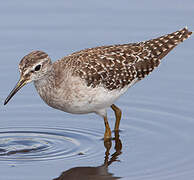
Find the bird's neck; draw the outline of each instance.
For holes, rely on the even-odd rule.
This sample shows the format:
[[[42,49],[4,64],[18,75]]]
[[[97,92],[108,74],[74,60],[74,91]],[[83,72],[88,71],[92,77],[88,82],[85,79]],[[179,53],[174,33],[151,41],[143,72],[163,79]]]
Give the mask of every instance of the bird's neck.
[[[53,71],[48,72],[43,78],[42,78],[38,80],[34,81],[34,83],[35,87],[39,94],[42,99],[48,104],[50,104],[52,92],[54,85],[54,75]]]

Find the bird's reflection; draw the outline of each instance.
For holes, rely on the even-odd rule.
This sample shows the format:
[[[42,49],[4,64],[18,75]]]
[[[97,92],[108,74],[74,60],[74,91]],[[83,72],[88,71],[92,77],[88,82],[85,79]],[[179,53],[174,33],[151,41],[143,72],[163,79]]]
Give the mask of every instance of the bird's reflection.
[[[109,140],[104,142],[104,146],[106,150],[105,152],[105,156],[103,165],[95,167],[75,167],[63,172],[62,173],[58,178],[52,179],[55,180],[116,180],[121,178],[113,176],[113,174],[108,172],[108,166],[112,164],[113,162],[117,161],[118,157],[122,152],[122,143],[119,137],[119,132],[115,132],[115,136],[113,140]],[[114,141],[115,143],[115,148],[114,146],[115,151],[110,157],[110,150],[112,146],[112,141]]]

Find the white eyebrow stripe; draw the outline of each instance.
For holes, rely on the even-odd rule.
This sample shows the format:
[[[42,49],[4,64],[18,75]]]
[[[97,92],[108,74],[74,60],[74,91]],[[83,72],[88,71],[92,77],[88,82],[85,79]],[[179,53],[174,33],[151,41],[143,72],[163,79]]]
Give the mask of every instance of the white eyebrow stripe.
[[[42,67],[42,62],[41,64],[40,62],[36,64],[30,68],[26,69],[26,71],[24,71],[23,75],[25,76],[27,74],[31,71],[33,70],[34,72],[34,70],[37,65],[41,65]]]
[[[28,70],[27,68],[23,73],[23,75],[25,75],[29,73],[29,72],[33,70],[34,72],[34,70],[37,65],[41,65],[41,67],[43,63],[46,63],[44,62],[48,60],[48,57],[44,57],[46,58],[41,59],[41,62],[36,62],[38,63],[29,68],[28,66]],[[21,69],[20,68],[20,70],[21,70]]]
[[[23,76],[24,76],[30,72],[32,70],[30,69],[26,69],[28,70],[24,71]]]

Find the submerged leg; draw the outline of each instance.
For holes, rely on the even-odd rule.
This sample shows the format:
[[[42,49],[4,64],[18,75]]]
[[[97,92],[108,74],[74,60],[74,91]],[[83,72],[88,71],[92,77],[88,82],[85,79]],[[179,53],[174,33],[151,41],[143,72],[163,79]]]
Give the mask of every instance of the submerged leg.
[[[116,106],[117,105],[112,104],[111,107],[113,110],[115,114],[116,120],[114,130],[117,131],[119,130],[119,126],[121,118],[122,111]]]
[[[109,165],[109,160],[110,150],[112,146],[112,140],[110,139],[108,139],[104,141],[104,146],[106,150],[104,160],[104,164],[107,168]]]
[[[111,137],[111,129],[110,129],[108,121],[107,116],[104,117],[105,129],[104,140],[110,139]]]

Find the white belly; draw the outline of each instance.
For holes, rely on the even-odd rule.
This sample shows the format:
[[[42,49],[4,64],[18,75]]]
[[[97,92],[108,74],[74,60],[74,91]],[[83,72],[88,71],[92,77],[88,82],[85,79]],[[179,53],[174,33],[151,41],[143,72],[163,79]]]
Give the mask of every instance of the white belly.
[[[118,89],[110,91],[111,90],[108,90],[103,87],[92,88],[92,87],[83,86],[76,87],[76,89],[74,92],[72,87],[71,91],[72,92],[68,94],[69,98],[64,98],[63,106],[60,109],[66,112],[77,114],[83,114],[88,113],[97,112],[102,109],[106,109],[110,107],[120,96],[126,92],[129,87],[133,85],[136,81],[136,80],[127,86],[122,89]]]
[[[78,114],[95,112],[100,109],[105,109],[109,107],[118,99],[120,95],[124,93],[124,88],[123,90],[119,90],[111,91],[110,92],[102,87],[99,87],[99,88],[87,90],[84,91],[86,92],[79,97],[76,96],[72,97],[72,101],[62,110],[72,113],[78,113]],[[125,88],[125,92],[127,89],[128,88]]]
[[[99,113],[101,110],[109,108],[120,96],[126,92],[128,88],[134,84],[137,80],[135,79],[133,82],[121,89],[109,90],[101,86],[93,88],[94,87],[87,87],[85,82],[79,78],[78,77],[74,77],[69,80],[69,82],[67,79],[66,83],[61,83],[61,87],[51,88],[47,88],[49,87],[48,80],[47,82],[41,81],[35,82],[35,86],[42,99],[50,106],[57,109],[67,112],[75,114],[95,113]]]

